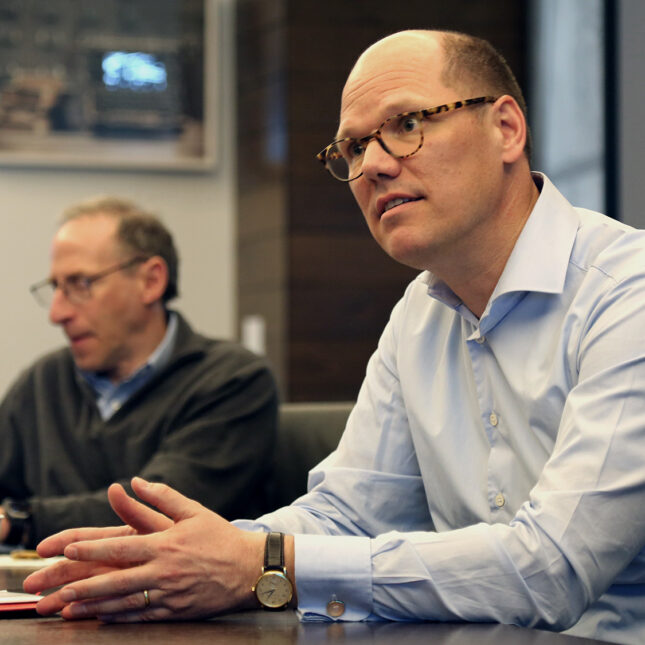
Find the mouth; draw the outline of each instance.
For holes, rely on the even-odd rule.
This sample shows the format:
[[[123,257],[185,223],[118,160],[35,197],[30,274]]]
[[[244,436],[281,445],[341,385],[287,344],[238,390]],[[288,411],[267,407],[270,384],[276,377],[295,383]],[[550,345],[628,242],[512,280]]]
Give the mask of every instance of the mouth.
[[[68,339],[71,345],[73,346],[77,346],[90,337],[90,333],[83,333],[85,334],[68,335]]]
[[[389,200],[379,206],[379,216],[383,215],[388,211],[402,204],[417,201],[421,198],[407,197],[396,197]]]

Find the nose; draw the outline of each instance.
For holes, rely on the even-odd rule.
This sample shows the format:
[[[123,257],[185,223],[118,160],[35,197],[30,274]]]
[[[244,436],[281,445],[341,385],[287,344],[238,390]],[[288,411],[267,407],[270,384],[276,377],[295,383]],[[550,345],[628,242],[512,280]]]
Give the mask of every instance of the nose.
[[[375,138],[366,144],[364,154],[362,168],[363,175],[370,179],[376,179],[384,177],[392,177],[397,175],[400,171],[401,165],[400,160],[388,153],[379,139]]]
[[[52,324],[61,325],[70,319],[73,315],[75,310],[73,305],[69,300],[61,288],[56,288],[53,293],[49,311],[49,319]]]

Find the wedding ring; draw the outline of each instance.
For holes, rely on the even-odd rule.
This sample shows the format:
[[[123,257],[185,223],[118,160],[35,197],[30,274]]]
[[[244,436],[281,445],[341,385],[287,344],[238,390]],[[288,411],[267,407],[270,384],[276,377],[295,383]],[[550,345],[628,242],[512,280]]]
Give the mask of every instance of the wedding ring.
[[[143,592],[145,602],[145,606],[146,608],[150,606],[150,601],[149,592],[146,588]]]

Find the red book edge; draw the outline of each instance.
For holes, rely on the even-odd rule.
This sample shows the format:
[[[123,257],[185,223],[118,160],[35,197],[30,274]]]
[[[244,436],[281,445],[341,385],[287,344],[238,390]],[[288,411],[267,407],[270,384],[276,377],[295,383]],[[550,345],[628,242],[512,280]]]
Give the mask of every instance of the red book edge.
[[[11,602],[13,603],[0,603],[0,613],[7,612],[20,612],[24,611],[26,612],[35,610],[38,600],[28,599],[30,600]]]
[[[27,601],[29,602],[5,603],[0,605],[0,612],[13,611],[17,611],[35,609],[38,601]]]

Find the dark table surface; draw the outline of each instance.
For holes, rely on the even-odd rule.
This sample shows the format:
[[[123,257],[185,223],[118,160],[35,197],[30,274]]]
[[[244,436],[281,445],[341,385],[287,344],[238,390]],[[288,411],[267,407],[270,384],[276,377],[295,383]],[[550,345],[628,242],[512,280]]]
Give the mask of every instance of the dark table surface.
[[[103,624],[95,620],[68,621],[58,618],[0,618],[0,642],[15,645],[31,644],[45,645],[144,644],[169,645],[177,644],[242,645],[264,644],[269,645],[330,643],[418,645],[582,645],[598,644],[602,641],[578,638],[550,632],[494,624],[402,623],[300,623],[294,611],[275,613],[255,611],[234,614],[203,622],[127,624]]]
[[[401,623],[381,622],[359,623],[301,623],[294,611],[270,612],[260,610],[232,614],[207,621],[166,623],[126,624],[103,624],[96,620],[66,621],[58,617],[48,618],[39,617],[34,613],[28,617],[14,617],[10,614],[0,613],[0,644],[23,645],[93,645],[97,644],[122,645],[168,645],[189,643],[193,645],[276,645],[332,643],[415,645],[540,645],[600,645],[602,641],[579,638],[550,632],[496,624]],[[0,587],[20,591],[23,579],[29,572],[42,566],[45,562],[27,561],[12,562],[0,557]]]

